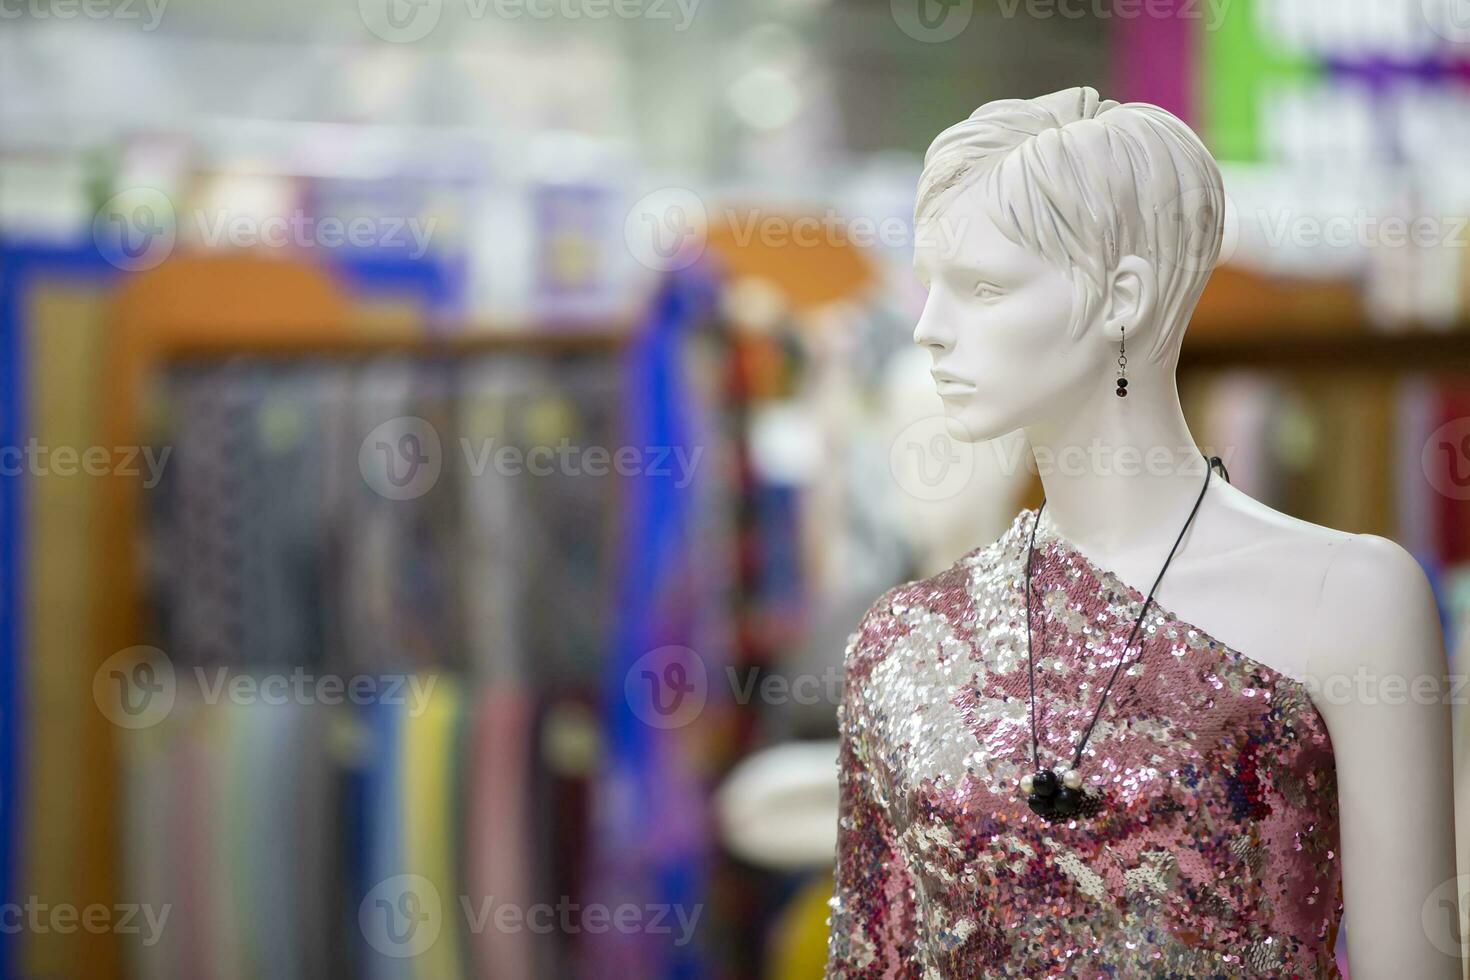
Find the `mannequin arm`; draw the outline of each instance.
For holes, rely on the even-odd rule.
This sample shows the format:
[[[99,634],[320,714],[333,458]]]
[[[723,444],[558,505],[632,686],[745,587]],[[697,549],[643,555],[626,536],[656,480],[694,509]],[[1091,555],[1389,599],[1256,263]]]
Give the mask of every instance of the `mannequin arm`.
[[[1398,545],[1375,536],[1356,535],[1340,546],[1324,576],[1318,612],[1318,643],[1308,654],[1307,679],[1331,735],[1336,760],[1349,969],[1354,980],[1460,980],[1459,956],[1448,954],[1460,932],[1452,896],[1457,896],[1453,809],[1453,777],[1446,655],[1433,596],[1418,563]]]

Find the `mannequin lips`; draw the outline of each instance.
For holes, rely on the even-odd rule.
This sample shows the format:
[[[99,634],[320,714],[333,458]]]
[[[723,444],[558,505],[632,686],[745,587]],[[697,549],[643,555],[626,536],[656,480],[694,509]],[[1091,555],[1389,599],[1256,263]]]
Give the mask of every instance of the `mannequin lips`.
[[[975,385],[949,374],[937,372],[930,372],[936,384],[936,390],[941,397],[960,397],[972,394],[977,390]]]

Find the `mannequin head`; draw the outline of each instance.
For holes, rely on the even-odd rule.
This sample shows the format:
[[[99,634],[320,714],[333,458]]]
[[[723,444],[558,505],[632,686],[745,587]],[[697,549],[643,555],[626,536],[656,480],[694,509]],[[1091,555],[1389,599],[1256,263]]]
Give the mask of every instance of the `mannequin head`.
[[[1153,105],[1102,101],[1092,88],[1074,88],[1035,99],[990,102],[939,135],[926,153],[915,209],[915,267],[930,292],[914,340],[928,349],[954,436],[980,440],[1082,411],[1127,411],[1129,400],[1113,395],[1120,341],[1125,339],[1132,390],[1157,380],[1170,386],[1183,330],[1220,252],[1224,196],[1218,166],[1195,134],[1176,117]]]

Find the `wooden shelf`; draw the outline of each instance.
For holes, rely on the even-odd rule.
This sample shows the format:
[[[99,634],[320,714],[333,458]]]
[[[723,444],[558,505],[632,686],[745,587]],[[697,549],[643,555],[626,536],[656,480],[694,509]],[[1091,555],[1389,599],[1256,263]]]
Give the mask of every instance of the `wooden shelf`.
[[[1344,281],[1295,280],[1268,277],[1228,266],[1216,270],[1194,314],[1182,345],[1180,369],[1191,370],[1240,367],[1315,372],[1382,371],[1470,372],[1470,323],[1448,330],[1406,324],[1391,332],[1372,327],[1355,285]]]
[[[1463,329],[1450,332],[1408,331],[1397,333],[1380,333],[1360,330],[1349,333],[1294,335],[1285,327],[1277,333],[1252,331],[1250,335],[1237,338],[1219,335],[1196,339],[1186,336],[1181,353],[1180,368],[1186,370],[1240,367],[1332,372],[1353,371],[1416,370],[1430,372],[1470,372],[1470,330]]]
[[[374,334],[370,333],[333,336],[309,333],[297,337],[279,336],[256,339],[229,337],[216,342],[206,337],[193,336],[163,344],[159,354],[169,360],[214,359],[237,356],[286,358],[409,355],[421,357],[473,355],[479,353],[579,354],[614,350],[622,346],[631,334],[631,324],[590,328],[584,324],[544,324],[533,330],[469,330],[437,335]]]

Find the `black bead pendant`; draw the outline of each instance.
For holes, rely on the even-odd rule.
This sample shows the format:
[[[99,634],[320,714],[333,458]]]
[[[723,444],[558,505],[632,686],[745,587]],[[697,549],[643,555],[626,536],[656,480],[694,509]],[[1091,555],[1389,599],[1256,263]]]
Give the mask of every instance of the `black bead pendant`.
[[[1083,790],[1065,786],[1052,769],[1040,769],[1030,777],[1031,786],[1027,802],[1032,811],[1048,822],[1058,822],[1095,815],[1101,808],[1098,798],[1090,795]]]
[[[1054,811],[1054,803],[1060,790],[1064,788],[1054,771],[1050,769],[1041,769],[1030,776],[1031,786],[1027,801],[1029,807],[1036,813],[1046,819],[1051,819]]]

